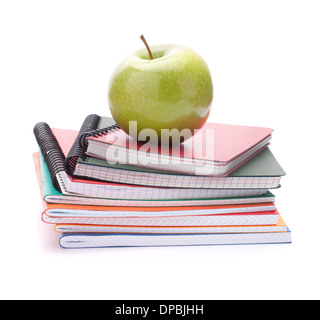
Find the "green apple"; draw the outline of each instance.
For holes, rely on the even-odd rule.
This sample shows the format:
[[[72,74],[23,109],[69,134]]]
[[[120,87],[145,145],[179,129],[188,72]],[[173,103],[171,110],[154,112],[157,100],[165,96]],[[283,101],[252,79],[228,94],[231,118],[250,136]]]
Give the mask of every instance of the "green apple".
[[[213,86],[209,68],[203,59],[192,50],[182,46],[174,45],[158,45],[135,52],[118,66],[111,77],[108,93],[110,111],[117,124],[129,135],[129,121],[137,121],[137,133],[144,129],[152,129],[156,131],[160,143],[162,129],[177,130],[190,129],[192,136],[196,129],[200,129],[208,118],[213,97]],[[152,59],[148,53],[149,49],[152,54]]]

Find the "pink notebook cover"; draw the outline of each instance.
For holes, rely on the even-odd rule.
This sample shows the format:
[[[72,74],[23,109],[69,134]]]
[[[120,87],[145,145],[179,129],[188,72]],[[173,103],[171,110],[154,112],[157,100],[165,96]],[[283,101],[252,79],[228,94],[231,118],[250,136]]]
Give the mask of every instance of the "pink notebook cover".
[[[273,129],[260,127],[214,123],[206,123],[202,129],[193,137],[185,142],[181,148],[173,147],[168,150],[162,150],[158,146],[158,153],[164,155],[175,156],[212,161],[218,163],[227,163],[235,159],[248,151],[260,143],[271,137]],[[120,130],[98,137],[89,137],[88,140],[98,141],[104,143],[110,144],[126,148],[143,150],[143,142],[136,144],[132,142],[133,138],[129,137],[124,131]],[[202,144],[201,148],[198,144]]]

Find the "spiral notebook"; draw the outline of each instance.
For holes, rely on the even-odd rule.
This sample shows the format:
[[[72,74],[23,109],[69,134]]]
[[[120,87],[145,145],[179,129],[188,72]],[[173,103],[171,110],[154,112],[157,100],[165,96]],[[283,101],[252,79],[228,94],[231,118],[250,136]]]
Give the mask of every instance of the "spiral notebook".
[[[87,179],[88,178],[100,181],[104,181],[149,186],[167,187],[200,188],[266,188],[270,189],[279,187],[281,177],[285,173],[271,152],[269,148],[265,149],[227,177],[200,176],[180,174],[175,174],[171,172],[126,165],[117,164],[111,165],[107,161],[87,156],[85,160],[78,159],[73,174],[74,177]],[[78,132],[69,130],[55,129],[51,130],[58,141],[64,154],[68,154],[73,142],[78,137]]]
[[[227,177],[204,176],[200,176],[181,174],[177,174],[167,171],[120,164],[111,165],[108,161],[95,158],[86,155],[85,150],[81,146],[81,141],[86,134],[84,133],[91,130],[94,117],[90,115],[83,124],[79,132],[70,130],[52,129],[45,123],[36,124],[35,131],[39,145],[46,143],[43,139],[51,136],[53,145],[57,144],[52,140],[56,140],[60,148],[59,157],[59,162],[63,162],[63,166],[68,175],[75,178],[95,180],[100,181],[158,187],[181,188],[227,188],[231,189],[240,188],[251,188],[255,189],[262,188],[269,189],[279,187],[281,178],[285,173],[269,149],[270,148],[266,148]],[[55,186],[58,191],[60,187],[56,178],[55,169],[49,163],[48,167]],[[110,118],[101,118],[100,124],[107,125],[110,129],[110,124],[115,122]],[[50,157],[45,157],[46,162],[51,162]],[[53,157],[56,163],[58,157]],[[63,171],[60,165],[57,169]],[[38,139],[41,132],[41,139]]]
[[[38,151],[33,154],[33,159],[38,180],[41,191],[42,198],[46,203],[60,204],[64,204],[104,206],[155,207],[169,206],[167,207],[195,206],[226,205],[237,204],[270,203],[275,201],[275,196],[269,191],[265,194],[257,196],[238,197],[220,198],[194,199],[169,199],[165,200],[149,199],[144,199],[140,200],[134,199],[109,199],[86,197],[78,195],[71,196],[63,194],[54,188],[51,179],[49,171],[42,155],[40,157]]]
[[[269,202],[254,204],[219,205],[211,206],[193,206],[187,207],[183,206],[177,207],[127,207],[105,206],[76,205],[66,204],[50,204],[43,201],[43,209],[42,220],[47,223],[56,224],[57,230],[63,230],[58,226],[61,224],[67,225],[72,224],[73,228],[77,227],[77,232],[80,232],[82,226],[86,231],[95,232],[95,228],[112,228],[119,231],[121,225],[124,229],[132,227],[135,233],[139,231],[144,232],[151,231],[160,233],[164,232],[169,233],[189,233],[227,232],[249,232],[267,231],[272,232],[283,231],[284,223],[278,213],[273,202]],[[36,172],[41,193],[43,194],[41,171],[36,162]],[[34,153],[34,160],[39,162],[38,154]],[[241,229],[239,225],[252,228],[247,228]],[[215,226],[223,228],[209,229]],[[231,229],[232,225],[236,229]],[[192,232],[192,228],[196,229]]]
[[[61,146],[66,141],[59,141],[57,140],[48,124],[42,122],[35,125],[34,132],[36,138],[45,162],[48,167],[53,185],[56,189],[66,195],[80,195],[88,197],[115,199],[129,199],[133,200],[154,199],[160,200],[173,199],[198,199],[235,197],[261,195],[267,192],[267,188],[243,189],[221,189],[199,188],[179,188],[145,187],[129,184],[125,184],[105,182],[100,182],[73,178],[67,174],[64,168],[65,164],[70,158],[69,154],[73,151],[72,147],[66,158]]]
[[[87,156],[85,160],[79,158],[74,170],[74,176],[80,178],[91,178],[100,181],[107,181],[121,183],[126,183],[149,186],[170,187],[199,188],[263,188],[272,189],[280,186],[281,178],[285,173],[268,147],[266,148],[257,155],[226,177],[188,175],[182,174],[178,174],[162,170],[158,170],[127,165],[118,164],[110,165],[108,161]],[[55,131],[55,135],[59,135],[59,131]]]
[[[197,175],[228,176],[228,175],[264,149],[269,144],[273,130],[269,128],[227,124],[213,123],[207,122],[203,127],[196,135],[180,145],[165,148],[158,146],[148,144],[148,148],[144,142],[138,142],[129,136],[117,126],[113,119],[96,115],[89,115],[84,121],[80,131],[80,136],[77,142],[74,146],[68,161],[68,167],[73,173],[79,155],[83,158],[86,154],[98,158],[127,165],[129,164],[152,169],[157,169],[186,174]]]

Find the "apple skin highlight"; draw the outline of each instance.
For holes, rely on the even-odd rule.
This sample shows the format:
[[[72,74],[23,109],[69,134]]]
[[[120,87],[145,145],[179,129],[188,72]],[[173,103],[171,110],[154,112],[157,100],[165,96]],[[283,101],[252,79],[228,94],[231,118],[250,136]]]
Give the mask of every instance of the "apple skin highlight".
[[[146,49],[139,50],[130,56],[116,68],[110,80],[108,94],[110,110],[114,119],[125,132],[129,135],[129,121],[137,121],[137,133],[144,129],[153,129],[158,133],[159,144],[161,141],[161,129],[176,129],[180,131],[186,128],[191,130],[192,136],[195,129],[200,129],[206,122],[210,112],[213,95],[213,86],[209,68],[203,59],[195,52],[182,46],[171,45],[150,46],[154,59],[151,60]]]

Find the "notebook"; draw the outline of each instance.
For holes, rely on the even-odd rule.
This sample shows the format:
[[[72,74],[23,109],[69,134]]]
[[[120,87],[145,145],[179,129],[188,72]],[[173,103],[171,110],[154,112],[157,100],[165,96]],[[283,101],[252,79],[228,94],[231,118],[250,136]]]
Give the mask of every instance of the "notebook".
[[[201,176],[177,174],[167,171],[153,169],[127,165],[117,164],[111,165],[108,161],[86,156],[83,161],[80,157],[71,157],[75,162],[71,170],[68,165],[74,142],[77,141],[78,132],[76,131],[51,128],[51,132],[57,140],[63,153],[68,155],[64,163],[66,170],[73,178],[90,179],[106,182],[110,182],[148,186],[164,187],[187,188],[263,188],[270,189],[279,187],[281,178],[285,173],[269,149],[270,148],[266,148],[250,160],[227,177]]]
[[[257,225],[235,226],[194,226],[190,227],[186,226],[141,226],[117,226],[107,225],[65,224],[56,224],[54,227],[54,231],[62,233],[86,233],[90,232],[101,233],[124,233],[165,234],[189,234],[212,233],[240,233],[263,232],[287,232],[287,226],[280,215],[276,225]]]
[[[175,173],[153,169],[127,165],[118,164],[110,165],[107,161],[87,156],[85,160],[79,158],[74,170],[74,176],[80,178],[89,178],[101,181],[106,181],[122,183],[127,183],[139,185],[170,187],[201,188],[266,188],[271,189],[279,187],[281,178],[285,173],[268,147],[264,150],[226,177],[188,175]],[[60,134],[59,130],[55,130],[56,135]]]
[[[224,225],[274,225],[278,222],[279,215],[273,203],[242,205],[217,206],[181,207],[146,207],[104,207],[65,205],[50,204],[44,203],[44,210],[42,216],[43,221],[49,223],[61,223],[111,225],[162,226],[177,225],[175,226]]]
[[[284,171],[268,148],[265,149],[227,177],[203,176],[176,174],[166,171],[140,167],[127,165],[117,164],[112,165],[108,161],[95,158],[88,156],[83,160],[79,157],[73,172],[74,177],[86,179],[87,178],[102,181],[152,186],[169,187],[198,188],[266,188],[270,189],[279,187],[281,176],[285,175]],[[64,154],[68,154],[72,145],[72,141],[75,141],[78,135],[76,131],[56,129],[52,128],[52,132],[59,142]]]
[[[115,247],[139,247],[162,246],[188,246],[211,245],[217,245],[252,244],[290,243],[291,243],[291,233],[288,227],[286,232],[264,232],[242,233],[222,233],[200,234],[178,234],[174,235],[170,234],[134,234],[130,233],[126,234],[100,233],[62,233],[59,240],[59,243],[62,248],[70,249],[75,248],[92,248]]]
[[[58,210],[54,216],[50,216],[47,212],[43,212],[42,217],[42,221],[51,224],[75,224],[98,225],[104,225],[125,226],[129,225],[134,226],[187,226],[191,227],[196,226],[230,226],[235,225],[239,226],[248,225],[276,225],[279,218],[279,213],[276,211],[272,211],[248,213],[238,213],[219,215],[199,215],[177,216],[170,216],[128,217],[104,217],[90,216],[88,217],[60,215]]]
[[[44,203],[44,210],[46,214],[55,217],[80,217],[89,218],[93,217],[102,218],[108,217],[106,218],[149,217],[185,216],[208,215],[218,215],[259,213],[265,213],[270,212],[274,213],[276,209],[273,203],[252,204],[240,205],[229,205],[186,207],[136,207],[98,206],[100,207],[92,206],[86,206],[62,204],[50,204]]]
[[[143,187],[129,184],[125,184],[93,181],[73,178],[67,174],[64,168],[64,164],[66,159],[61,145],[65,141],[58,141],[49,126],[45,123],[38,123],[33,130],[45,162],[48,167],[53,185],[56,189],[66,195],[79,195],[88,197],[116,199],[155,199],[159,200],[168,199],[185,199],[218,198],[248,196],[261,195],[266,193],[267,189],[263,188],[251,189],[236,189],[182,188]]]
[[[262,224],[269,225],[277,223],[279,215],[273,202],[256,204],[204,206],[184,207],[138,207],[84,206],[65,204],[52,204],[43,202],[44,210],[42,216],[44,222],[56,224],[61,223],[84,224],[121,225],[136,225],[140,226],[147,225],[160,225],[164,226],[169,225],[187,225],[191,226],[196,225],[239,225]],[[38,166],[37,171],[37,175],[41,193],[43,193],[41,174]],[[35,154],[34,159],[39,161],[39,157]]]
[[[89,115],[84,121],[79,134],[79,138],[74,146],[72,155],[70,155],[68,163],[70,168],[74,167],[77,157],[83,157],[87,154],[97,158],[105,159],[113,163],[129,164],[144,167],[188,174],[199,175],[226,176],[264,149],[270,143],[271,135],[273,130],[269,128],[225,124],[211,123],[207,122],[203,127],[196,135],[179,146],[171,147],[162,147],[153,144],[142,142],[138,142],[129,136],[115,124],[113,119],[96,115]]]
[[[48,203],[84,205],[107,206],[124,206],[135,207],[133,206],[143,207],[184,206],[220,205],[255,203],[260,203],[275,202],[275,196],[269,191],[263,195],[243,197],[221,198],[195,199],[182,199],[178,200],[174,199],[162,200],[156,200],[148,199],[144,200],[130,199],[106,199],[100,198],[84,197],[77,195],[71,196],[62,194],[53,187],[49,171],[41,155],[41,167],[40,164],[39,152],[35,152],[33,155],[33,159],[37,176],[42,193],[43,200]]]

